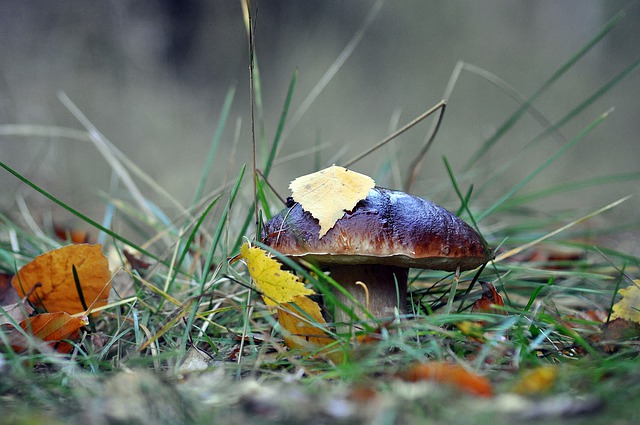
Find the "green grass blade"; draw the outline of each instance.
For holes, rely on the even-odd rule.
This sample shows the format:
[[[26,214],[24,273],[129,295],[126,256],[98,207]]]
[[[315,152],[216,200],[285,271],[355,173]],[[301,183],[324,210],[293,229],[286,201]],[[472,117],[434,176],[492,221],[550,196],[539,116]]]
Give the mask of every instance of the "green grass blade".
[[[248,208],[248,212],[243,223],[237,239],[231,251],[233,253],[239,252],[240,246],[242,245],[244,236],[245,236],[249,227],[254,216],[253,208],[255,208],[255,203],[251,203],[250,207]],[[257,239],[261,235],[256,235]]]
[[[8,124],[6,125],[0,125],[0,136],[38,137],[55,138],[65,138],[72,141],[85,142],[92,142],[93,140],[88,130],[84,131],[62,127],[33,125],[20,125]],[[136,176],[148,185],[155,192],[167,200],[183,214],[189,215],[185,209],[172,195],[159,185],[147,174],[143,171],[124,154],[118,149],[110,143],[108,143],[109,153],[120,162]],[[106,142],[108,140],[102,136]]]
[[[175,266],[175,270],[170,281],[165,289],[165,292],[170,293],[172,287],[176,279],[184,261],[189,251],[191,245],[199,229],[211,210],[217,203],[220,198],[220,195],[210,203],[201,215],[190,233],[188,238],[181,253]],[[161,311],[164,300],[163,298],[157,311]]]
[[[460,210],[466,211],[477,231],[478,227],[473,214],[471,212],[468,206],[468,202],[471,192],[468,192],[466,197],[463,195],[458,184],[450,165],[446,157],[443,157],[443,161],[445,165],[448,174],[451,182],[457,195],[461,202]]]
[[[298,76],[298,70],[296,69],[293,74],[290,83],[282,110],[277,129],[272,146],[264,166],[263,176],[268,177],[275,158],[284,128],[294,90]]]
[[[640,65],[640,59],[631,64],[597,90],[585,100],[569,112],[557,122],[543,131],[533,139],[531,139],[515,158],[521,159],[525,156],[528,148],[543,140],[551,134],[555,132],[562,126],[570,121],[619,83],[630,74],[637,70]],[[490,182],[494,181],[498,178],[514,165],[520,163],[517,161],[511,161],[497,169],[478,191],[478,193],[482,193],[485,187],[490,187]]]
[[[71,207],[58,199],[23,176],[2,162],[0,162],[0,166],[33,189],[55,203],[90,225],[103,232],[115,239],[137,250],[141,253],[157,261],[161,261],[156,255],[141,247],[121,236],[111,230],[104,227],[100,224]]]
[[[624,69],[596,91],[557,122],[553,125],[547,128],[528,144],[533,144],[545,138],[584,111],[596,101],[614,87],[621,81],[640,67],[640,58]]]
[[[265,219],[269,220],[272,216],[270,211],[269,204],[265,190],[265,184],[260,182],[258,179],[257,184],[257,199],[264,213]],[[256,175],[256,180],[258,177]]]
[[[205,264],[201,282],[201,288],[207,280],[208,272],[213,262],[213,258],[222,234],[223,229],[224,229],[229,212],[234,202],[240,187],[240,185],[244,176],[246,168],[246,164],[244,164],[234,186],[231,191],[229,199],[215,229],[214,236],[212,242]]]
[[[559,149],[540,166],[505,194],[489,208],[483,212],[477,217],[477,221],[479,222],[491,214],[507,200],[512,197],[515,193],[523,187],[561,156],[570,148],[581,140],[596,127],[606,118],[610,111],[607,111],[595,120],[584,130],[576,137]]]
[[[640,172],[631,172],[627,173],[622,173],[569,182],[563,182],[531,193],[515,196],[511,199],[503,203],[496,211],[509,210],[547,197],[564,193],[592,187],[617,183],[640,180]]]
[[[541,285],[537,286],[531,294],[527,303],[523,310],[525,312],[529,312],[533,304],[540,293],[543,289],[547,288],[552,286],[554,281],[553,277],[550,277],[546,285]]]
[[[224,130],[233,101],[236,88],[234,86],[229,89],[225,98],[218,122],[216,130],[214,134],[209,152],[196,193],[194,197],[193,204],[197,204],[201,200],[207,180],[213,166],[217,152]]]
[[[509,117],[497,130],[493,136],[489,138],[471,158],[467,163],[464,168],[470,168],[509,130],[516,124],[522,116],[530,107],[532,103],[536,100],[554,83],[562,76],[604,38],[620,21],[624,17],[624,13],[620,12],[607,22],[603,28],[582,48],[567,61],[547,79],[539,89]]]
[[[86,303],[83,292],[82,287],[77,270],[76,266],[72,263],[72,273],[78,296],[82,306],[85,311],[88,311],[89,307]]]
[[[246,164],[243,166],[234,186],[231,191],[229,199],[219,220],[214,235],[211,246],[209,250],[203,270],[198,292],[198,297],[194,299],[182,339],[181,350],[183,353],[186,349],[186,345],[189,340],[189,336],[195,320],[202,295],[204,294],[204,290],[211,267],[213,263],[213,258],[224,228],[228,214],[234,202],[240,187],[246,168]]]

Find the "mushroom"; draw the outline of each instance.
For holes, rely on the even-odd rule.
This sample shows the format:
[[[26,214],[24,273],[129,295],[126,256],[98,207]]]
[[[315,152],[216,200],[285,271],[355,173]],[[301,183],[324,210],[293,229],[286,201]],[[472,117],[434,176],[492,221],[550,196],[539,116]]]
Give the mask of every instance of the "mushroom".
[[[393,316],[395,307],[402,313],[406,313],[407,281],[409,268],[422,268],[452,271],[473,269],[489,261],[490,253],[479,234],[465,222],[447,210],[427,200],[398,191],[375,187],[351,211],[347,211],[322,238],[318,238],[320,227],[317,220],[299,204],[289,200],[287,207],[264,225],[262,242],[292,259],[304,259],[327,269],[331,277],[345,289],[376,318],[387,318]],[[333,291],[340,302],[348,307],[353,308],[353,302],[339,291]],[[338,308],[333,321],[348,322],[349,316]]]

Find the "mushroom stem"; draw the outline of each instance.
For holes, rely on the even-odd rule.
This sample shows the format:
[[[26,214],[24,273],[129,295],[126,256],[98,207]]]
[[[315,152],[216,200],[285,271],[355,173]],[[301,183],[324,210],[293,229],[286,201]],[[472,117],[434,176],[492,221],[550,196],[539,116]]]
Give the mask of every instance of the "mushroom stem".
[[[401,314],[407,311],[406,299],[407,295],[407,288],[408,268],[384,265],[334,265],[329,268],[331,277],[345,289],[362,305],[368,308],[369,312],[376,318],[386,318],[393,317],[395,308],[397,308]],[[352,308],[355,314],[363,320],[367,317],[354,304],[348,297],[338,290],[334,290],[334,294],[339,302],[348,308]],[[344,311],[336,306],[334,316],[338,331],[346,330],[340,325],[351,322],[351,317]],[[361,286],[366,284],[366,290]],[[369,295],[367,301],[367,290]]]

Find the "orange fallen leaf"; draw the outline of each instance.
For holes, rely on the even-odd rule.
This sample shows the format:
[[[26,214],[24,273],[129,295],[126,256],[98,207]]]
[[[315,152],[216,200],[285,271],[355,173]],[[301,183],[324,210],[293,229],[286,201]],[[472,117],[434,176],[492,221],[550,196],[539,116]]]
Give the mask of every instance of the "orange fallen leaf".
[[[501,296],[498,293],[493,284],[488,282],[484,282],[480,281],[482,288],[482,294],[481,298],[475,301],[472,307],[472,312],[479,312],[499,314],[505,314],[505,312],[499,309],[494,308],[497,306],[505,306]]]
[[[54,223],[53,228],[55,234],[59,239],[63,241],[67,241],[71,242],[75,244],[82,244],[89,243],[90,239],[89,231],[82,229],[75,229],[71,227],[62,224]]]
[[[352,210],[360,200],[365,199],[370,191],[375,185],[374,180],[368,176],[334,165],[323,170],[296,178],[290,184],[293,199],[301,204],[302,208],[319,221],[320,227],[319,238],[321,238],[335,225],[336,221],[343,217],[346,210]]]
[[[369,403],[375,402],[378,397],[380,397],[380,393],[374,388],[364,383],[360,383],[350,388],[347,394],[346,398],[351,401],[360,404],[367,404],[372,405]]]
[[[609,312],[605,310],[578,310],[569,315],[567,315],[567,319],[577,320],[579,322],[580,326],[584,326],[585,322],[594,322],[594,324],[600,324],[605,323],[609,315]],[[570,326],[574,327],[574,323],[570,322],[569,323]]]
[[[506,312],[495,307],[498,306],[505,306],[502,299],[492,283],[479,281],[482,287],[482,297],[473,303],[471,311],[478,313],[506,314]],[[475,322],[471,321],[463,321],[456,324],[463,334],[478,342],[485,342],[485,332],[484,327],[487,323],[484,321],[479,321]]]
[[[394,324],[394,320],[388,320],[378,324],[375,328],[369,331],[357,334],[356,337],[356,341],[360,344],[369,344],[378,342],[382,341],[385,337],[384,335],[392,332],[392,328]]]
[[[26,319],[20,323],[20,327],[26,332],[46,342],[58,351],[63,353],[67,353],[71,351],[73,346],[63,340],[74,340],[78,339],[79,329],[89,323],[87,316],[78,317],[74,317],[64,312],[40,314]],[[22,351],[26,349],[28,345],[19,331],[15,330],[10,336],[11,344],[15,351]]]
[[[28,300],[48,312],[56,312],[61,311],[73,314],[85,311],[81,295],[87,308],[95,308],[106,304],[110,290],[110,272],[107,258],[103,254],[100,245],[77,244],[64,247],[42,254],[20,269],[17,275],[13,277],[12,284],[20,296],[26,296],[37,284],[41,285],[30,293]],[[76,270],[81,289],[77,287],[73,272],[74,266]]]
[[[433,381],[450,385],[459,390],[469,394],[484,397],[489,397],[493,396],[493,391],[492,386],[488,379],[468,371],[460,365],[443,362],[431,362],[427,363],[419,363],[415,364],[400,374],[401,379],[412,382],[425,381]]]

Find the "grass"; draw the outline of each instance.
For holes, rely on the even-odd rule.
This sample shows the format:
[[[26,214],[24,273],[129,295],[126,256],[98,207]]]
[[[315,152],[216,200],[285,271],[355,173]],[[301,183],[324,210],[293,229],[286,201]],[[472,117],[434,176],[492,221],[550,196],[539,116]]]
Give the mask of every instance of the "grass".
[[[482,194],[501,174],[525,160],[524,155],[504,159],[503,167],[488,174],[479,159],[489,151],[498,154],[503,135],[530,111],[537,97],[553,89],[553,83],[604,38],[621,17],[617,17],[562,66],[470,157],[466,171],[456,173],[444,159],[449,179],[445,190],[456,192],[460,205],[458,213],[479,229],[497,256],[477,278],[495,284],[506,306],[495,313],[472,312],[471,305],[482,294],[473,272],[458,277],[433,270],[411,274],[411,318],[376,329],[374,343],[351,345],[350,336],[338,335],[336,345],[344,348],[349,360],[332,363],[320,356],[288,350],[283,344],[273,314],[263,306],[242,263],[231,261],[244,241],[256,238],[255,216],[265,221],[282,207],[268,183],[269,173],[277,163],[287,131],[288,119],[297,77],[294,71],[274,138],[268,141],[259,118],[253,148],[257,157],[254,166],[235,165],[235,175],[210,194],[204,191],[214,165],[227,163],[216,155],[236,88],[229,90],[192,205],[179,208],[180,216],[171,218],[149,200],[131,174],[175,206],[175,201],[147,175],[119,153],[63,94],[61,100],[85,127],[85,132],[62,129],[2,127],[3,134],[60,134],[94,141],[127,188],[127,197],[106,197],[105,216],[98,222],[2,163],[3,168],[27,185],[85,222],[119,267],[112,282],[118,290],[116,299],[82,336],[69,356],[35,345],[25,353],[14,353],[4,327],[0,332],[0,399],[5,423],[252,423],[346,422],[351,423],[506,423],[528,419],[562,424],[566,417],[604,422],[635,423],[640,419],[635,404],[640,399],[638,338],[599,341],[601,325],[590,312],[609,314],[618,288],[628,286],[637,275],[640,259],[633,254],[598,246],[597,233],[581,224],[621,204],[624,199],[593,207],[592,214],[539,217],[529,204],[554,195],[579,196],[579,190],[640,179],[637,173],[601,176],[527,192],[527,184],[563,155],[568,155],[607,117],[607,110],[591,118],[591,123],[503,195],[493,199]],[[29,228],[18,224],[15,215],[0,215],[0,269],[9,275],[38,254],[66,244],[37,226],[38,220],[23,212],[23,221],[35,223]],[[453,362],[490,379],[497,395],[489,400],[457,394],[448,387],[427,382],[410,383],[398,378],[398,374],[416,363],[436,360]],[[526,151],[542,148],[545,141],[637,69],[637,61],[587,97],[583,103],[530,139]],[[512,390],[526,372],[553,364],[558,374],[551,389],[528,396],[515,395]],[[296,122],[346,60],[343,54],[292,117]],[[311,273],[289,262],[331,304],[331,282],[321,273]],[[152,265],[139,268],[124,260],[124,250],[135,251]],[[345,50],[349,54],[362,36],[363,28]],[[128,223],[128,232],[115,232],[117,221]],[[255,116],[262,117],[262,100],[255,102]],[[610,226],[599,231],[613,233],[625,226]],[[261,99],[256,77],[256,99]]]

